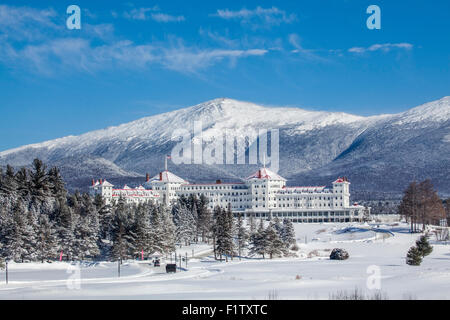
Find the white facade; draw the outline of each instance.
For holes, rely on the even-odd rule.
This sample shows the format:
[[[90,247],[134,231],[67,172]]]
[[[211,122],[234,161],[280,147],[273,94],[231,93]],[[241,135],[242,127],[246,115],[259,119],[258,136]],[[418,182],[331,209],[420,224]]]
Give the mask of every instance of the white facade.
[[[136,203],[148,201],[169,205],[182,195],[188,197],[191,193],[197,196],[204,195],[209,199],[209,206],[211,210],[217,206],[227,208],[229,204],[235,214],[240,213],[246,216],[253,215],[260,218],[278,217],[282,219],[288,218],[296,222],[319,222],[352,221],[363,219],[364,207],[356,204],[350,204],[350,193],[349,189],[350,183],[346,178],[340,178],[333,182],[331,189],[323,186],[290,187],[286,186],[286,179],[266,168],[262,168],[241,182],[233,183],[223,183],[219,180],[215,183],[191,184],[187,181],[166,170],[151,179],[147,177],[147,181],[144,185],[134,189],[126,187],[122,189],[115,189],[106,181],[95,182],[91,188],[91,195],[100,194],[105,198],[106,203],[111,203],[122,196],[130,203]]]

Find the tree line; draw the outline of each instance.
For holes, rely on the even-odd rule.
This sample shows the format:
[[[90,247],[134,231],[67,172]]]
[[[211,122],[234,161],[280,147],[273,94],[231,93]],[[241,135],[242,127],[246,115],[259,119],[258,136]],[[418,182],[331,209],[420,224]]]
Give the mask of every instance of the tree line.
[[[216,258],[240,256],[244,253],[271,257],[288,253],[290,247],[295,244],[295,235],[292,222],[275,220],[265,227],[262,220],[257,228],[254,216],[244,221],[243,216],[234,217],[230,207],[226,209],[217,207],[211,212],[208,207],[208,199],[204,196],[181,197],[169,208],[163,205],[153,203],[131,204],[122,198],[110,205],[106,205],[100,194],[92,198],[89,194],[77,192],[69,194],[65,188],[65,184],[57,167],[48,168],[41,160],[35,158],[30,169],[24,167],[17,171],[9,164],[4,171],[0,167],[0,258],[18,262],[63,260],[67,261],[84,260],[115,260],[134,259],[153,254],[167,255],[175,251],[177,243],[187,245],[201,241],[213,245]]]
[[[450,199],[443,201],[440,199],[431,182],[432,181],[428,179],[420,182],[411,182],[405,191],[401,202],[398,208],[398,213],[409,221],[411,232],[417,232],[425,230],[425,226],[430,224],[439,225],[441,219],[446,219],[450,220]]]

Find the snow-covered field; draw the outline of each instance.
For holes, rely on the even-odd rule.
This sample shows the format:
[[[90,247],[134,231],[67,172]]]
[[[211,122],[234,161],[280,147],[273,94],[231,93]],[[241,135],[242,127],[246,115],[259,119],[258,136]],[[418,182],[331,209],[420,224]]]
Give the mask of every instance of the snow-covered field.
[[[66,263],[38,264],[9,264],[9,285],[4,284],[5,272],[1,270],[0,299],[270,299],[329,299],[331,294],[341,291],[353,291],[357,288],[368,295],[376,292],[374,277],[379,269],[381,292],[390,299],[450,299],[450,245],[433,243],[434,250],[431,255],[425,257],[420,267],[405,265],[405,254],[419,236],[409,234],[407,224],[374,225],[350,223],[330,224],[295,224],[299,248],[298,257],[263,260],[258,258],[235,260],[227,263],[215,261],[211,255],[211,249],[204,245],[180,248],[178,252],[189,257],[188,268],[182,263],[183,269],[175,274],[166,274],[163,264],[157,269],[148,262],[128,261],[121,266],[121,277],[117,278],[117,263],[84,263],[77,268]],[[347,261],[333,261],[328,259],[331,248],[345,248],[351,256]],[[191,259],[193,247],[196,257]]]

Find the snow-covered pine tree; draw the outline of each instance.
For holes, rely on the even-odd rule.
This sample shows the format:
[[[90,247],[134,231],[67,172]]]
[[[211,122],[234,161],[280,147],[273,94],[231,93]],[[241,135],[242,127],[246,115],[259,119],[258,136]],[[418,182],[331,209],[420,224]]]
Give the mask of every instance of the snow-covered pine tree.
[[[215,230],[216,238],[216,251],[219,256],[220,256],[220,260],[222,260],[222,256],[227,253],[227,246],[225,236],[226,231],[224,230],[226,227],[225,217],[225,213],[224,210],[219,207],[218,210],[216,218]]]
[[[66,197],[67,193],[66,189],[65,188],[65,184],[60,172],[59,168],[55,167],[53,167],[49,170],[48,175],[48,182],[51,196],[56,198],[57,197]]]
[[[99,255],[100,251],[98,246],[99,242],[99,225],[97,211],[89,195],[85,193],[81,196],[80,207],[74,231],[76,240],[75,239],[76,254],[77,258],[83,260],[87,258],[93,258]]]
[[[163,245],[164,250],[163,253],[167,253],[167,254],[171,253],[175,251],[175,235],[176,229],[174,224],[173,221],[170,210],[166,207],[165,206],[161,206],[163,220],[162,218],[163,226],[162,228],[164,240]]]
[[[199,231],[200,233],[199,224],[199,220],[197,204],[198,200],[195,196],[194,201],[192,205],[191,214],[192,218],[193,216],[194,226],[194,234],[193,241],[196,243],[198,243]]]
[[[154,207],[151,213],[151,222],[150,226],[153,247],[152,249],[152,253],[157,252],[161,253],[161,254],[174,252],[175,248],[175,226],[173,223],[173,219],[170,210],[163,205],[159,205]]]
[[[286,248],[290,248],[291,246],[296,244],[295,232],[293,224],[291,220],[289,219],[284,219],[283,222],[283,226],[282,230],[281,239],[283,242]]]
[[[247,223],[249,227],[249,236],[252,237],[257,231],[256,223],[254,215],[254,213],[250,213],[249,218],[248,216],[248,221]]]
[[[277,216],[270,222],[270,224],[274,229],[277,233],[280,238],[282,237],[283,227],[281,223],[281,222]]]
[[[56,257],[56,232],[53,225],[46,214],[39,215],[38,224],[37,244],[38,255],[37,253],[38,258],[42,263],[46,260],[52,259],[52,258]]]
[[[39,159],[34,159],[33,164],[33,169],[30,173],[30,181],[32,196],[37,198],[38,200],[43,201],[45,197],[49,195],[50,189],[49,177],[46,172],[46,165]]]
[[[150,217],[148,208],[146,204],[142,204],[137,206],[136,210],[134,226],[134,232],[136,236],[136,241],[135,246],[136,250],[135,252],[135,256],[140,257],[144,252],[144,255],[148,254],[151,250],[152,246],[150,234]]]
[[[4,174],[0,191],[0,193],[7,197],[13,197],[15,200],[17,196],[16,192],[18,185],[16,179],[16,178],[13,166],[7,165],[5,174]]]
[[[234,238],[235,229],[234,231],[235,224],[234,223],[234,218],[231,207],[231,204],[229,204],[228,207],[225,212],[225,226],[224,230],[225,232],[226,250],[230,256],[232,261],[235,253]]]
[[[194,217],[191,211],[189,211],[187,207],[183,205],[179,205],[173,209],[176,229],[176,241],[179,243],[183,243],[186,245],[190,245],[191,241],[193,241],[195,237],[197,229],[196,228],[196,222]]]
[[[416,242],[417,249],[421,252],[423,258],[424,257],[428,255],[433,251],[433,247],[430,244],[426,235],[422,235]]]
[[[37,218],[37,214],[35,213],[35,208],[31,208],[34,210],[27,210],[25,220],[25,225],[23,230],[24,242],[24,249],[26,253],[24,259],[31,261],[35,261],[38,259],[37,240],[37,233],[38,229]]]
[[[217,252],[217,239],[220,232],[219,219],[221,218],[219,218],[222,212],[220,206],[215,206],[213,211],[212,218],[212,223],[211,232],[213,243],[214,256],[217,261],[218,250]]]
[[[268,254],[269,254],[271,260],[275,255],[281,255],[283,252],[285,248],[283,243],[274,227],[270,224],[265,231],[264,235],[265,237],[265,243],[264,252]]]
[[[251,250],[251,254],[258,254],[262,256],[265,260],[265,256],[267,244],[265,232],[264,223],[263,219],[260,219],[260,222],[257,230],[251,237],[251,243],[252,245]]]
[[[198,218],[198,228],[202,238],[203,243],[204,242],[211,230],[211,224],[212,216],[211,212],[208,207],[209,200],[208,199],[205,195],[201,194],[200,198],[199,198],[197,206]],[[209,241],[209,239],[206,240]]]
[[[58,245],[58,253],[62,252],[64,257],[69,261],[72,260],[75,253],[75,248],[74,225],[75,223],[73,215],[73,210],[69,207],[65,198],[57,198],[57,205],[54,214],[54,219],[56,228]]]
[[[241,214],[239,213],[236,220],[235,233],[236,231],[236,239],[238,250],[239,259],[241,259],[242,253],[247,247],[248,246],[248,242],[249,236],[246,228],[244,225],[244,219],[243,219]]]
[[[112,243],[111,252],[111,258],[115,260],[119,260],[121,263],[127,256],[127,249],[126,228],[126,224],[127,216],[125,200],[121,196],[114,208],[112,223],[111,234]]]
[[[6,226],[5,234],[6,250],[5,254],[6,258],[12,260],[16,262],[24,262],[27,255],[26,246],[25,247],[26,239],[26,234],[25,230],[26,226],[26,214],[25,209],[23,203],[21,199],[18,199],[13,210],[9,226]]]
[[[419,249],[415,246],[414,246],[410,248],[407,254],[406,261],[407,264],[410,265],[418,266],[421,264],[422,260],[422,254]]]
[[[154,206],[151,211],[150,222],[150,236],[152,240],[152,244],[151,253],[164,253],[164,244],[163,223],[163,219],[162,210],[160,206]]]
[[[15,174],[17,185],[17,195],[23,199],[27,199],[27,198],[30,194],[31,188],[28,177],[28,171],[27,169],[23,167]]]

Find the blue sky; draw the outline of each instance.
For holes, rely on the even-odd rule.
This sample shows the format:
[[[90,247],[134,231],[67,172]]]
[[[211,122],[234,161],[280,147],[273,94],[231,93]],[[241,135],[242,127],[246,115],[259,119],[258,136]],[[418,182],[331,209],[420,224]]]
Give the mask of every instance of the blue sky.
[[[341,111],[363,115],[398,112],[450,94],[450,2],[445,0],[427,1],[372,1],[340,0],[318,1],[125,1],[8,1],[0,0],[0,150],[89,131],[192,105],[220,97],[226,97],[274,106],[295,106],[313,110]],[[74,3],[81,8],[81,30],[67,30],[66,25],[66,8]],[[381,30],[368,30],[366,8],[373,3],[381,8]]]

